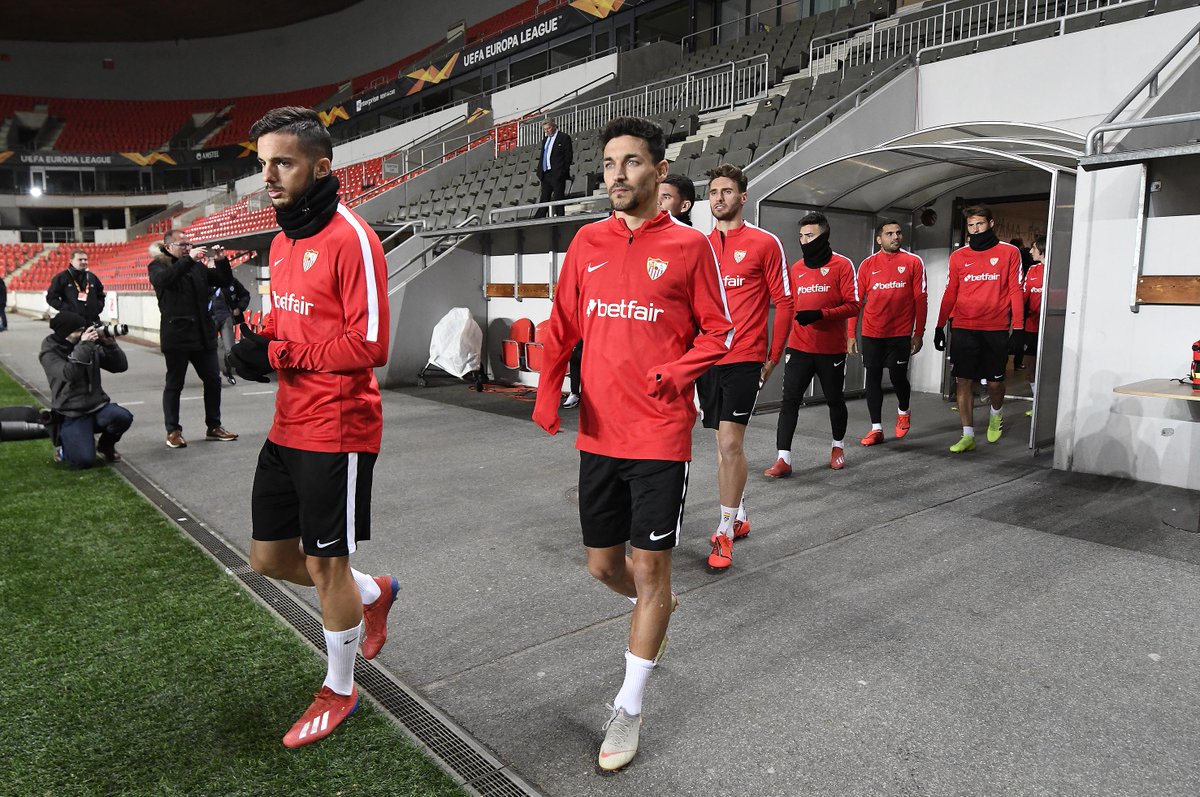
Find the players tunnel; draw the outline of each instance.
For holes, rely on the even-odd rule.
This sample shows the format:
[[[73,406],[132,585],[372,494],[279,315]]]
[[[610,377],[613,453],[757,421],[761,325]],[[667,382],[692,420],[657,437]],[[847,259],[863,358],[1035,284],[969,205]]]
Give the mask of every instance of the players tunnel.
[[[926,129],[897,138],[880,146],[814,166],[758,200],[757,223],[780,236],[792,261],[800,257],[797,222],[805,213],[818,209],[830,219],[832,248],[858,264],[876,249],[874,231],[881,219],[897,221],[904,230],[905,246],[925,262],[929,293],[929,316],[924,350],[915,357],[910,371],[914,389],[953,394],[947,358],[932,347],[932,331],[946,284],[949,254],[966,242],[962,208],[980,202],[992,207],[999,239],[1021,238],[1027,248],[1036,235],[1046,235],[1045,290],[1038,326],[1036,392],[1018,373],[1005,390],[1012,396],[1033,401],[1029,443],[1032,453],[1053,444],[1061,367],[1077,165],[1085,143],[1081,135],[1045,126],[1003,122],[977,122]],[[846,391],[862,389],[865,376],[859,357],[847,364]]]

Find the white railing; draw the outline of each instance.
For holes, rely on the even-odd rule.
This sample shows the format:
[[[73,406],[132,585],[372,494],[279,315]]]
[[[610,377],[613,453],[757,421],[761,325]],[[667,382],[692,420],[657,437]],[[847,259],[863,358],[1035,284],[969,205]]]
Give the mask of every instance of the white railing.
[[[727,108],[766,97],[769,77],[768,57],[764,54],[704,69],[553,111],[558,126],[571,132],[596,129],[615,118],[623,116],[648,116],[686,108],[696,108],[698,113]],[[521,123],[518,127],[517,146],[523,146],[541,141],[543,119],[539,117]]]
[[[1014,30],[1031,25],[1056,21],[1127,2],[1139,2],[1143,0],[1007,0],[989,0],[974,5],[951,9],[943,5],[941,12],[930,15],[916,14],[916,18],[904,22],[904,16],[896,16],[856,28],[813,38],[809,50],[809,68],[813,76],[877,60],[883,60],[961,41]]]

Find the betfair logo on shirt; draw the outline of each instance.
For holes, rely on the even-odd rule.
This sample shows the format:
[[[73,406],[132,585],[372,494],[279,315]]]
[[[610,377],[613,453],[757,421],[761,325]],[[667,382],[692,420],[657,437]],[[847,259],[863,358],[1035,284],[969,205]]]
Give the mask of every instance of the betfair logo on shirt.
[[[652,302],[647,306],[640,305],[636,300],[625,300],[611,303],[601,302],[595,299],[590,299],[585,316],[590,317],[594,314],[599,318],[616,318],[650,322],[656,322],[665,311],[660,308],[656,308]]]
[[[823,293],[831,291],[831,286],[824,284],[816,284],[809,286],[797,286],[794,291],[799,294]]]
[[[872,286],[872,290],[878,290],[901,289],[906,287],[907,283],[906,281],[891,281],[884,283],[877,282]]]
[[[974,274],[968,274],[963,276],[963,282],[997,281],[1000,275],[992,273],[976,273]]]
[[[1039,294],[1043,293],[1043,288],[1041,287],[1031,287],[1029,292]]]
[[[737,276],[729,276],[727,275],[722,277],[723,284],[727,287],[739,287],[743,285],[745,281],[745,277],[741,275]]]
[[[315,304],[305,300],[303,295],[297,297],[294,292],[285,295],[281,295],[273,291],[272,294],[272,301],[275,308],[288,312],[295,313],[301,315],[308,316]]]

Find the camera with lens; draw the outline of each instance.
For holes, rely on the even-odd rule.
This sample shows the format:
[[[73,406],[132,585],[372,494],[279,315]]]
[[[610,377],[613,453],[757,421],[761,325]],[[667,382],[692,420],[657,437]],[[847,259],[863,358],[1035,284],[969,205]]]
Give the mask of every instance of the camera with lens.
[[[54,422],[52,413],[48,410],[38,410],[32,407],[16,406],[14,407],[0,407],[0,442],[16,441],[52,437],[51,426]]]
[[[120,336],[124,336],[128,334],[128,325],[115,323],[105,324],[97,322],[92,325],[101,336],[116,338]]]

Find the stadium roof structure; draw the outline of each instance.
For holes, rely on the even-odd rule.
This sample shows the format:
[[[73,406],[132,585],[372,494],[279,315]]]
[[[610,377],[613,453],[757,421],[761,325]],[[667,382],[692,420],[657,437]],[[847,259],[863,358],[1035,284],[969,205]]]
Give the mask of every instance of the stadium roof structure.
[[[888,208],[919,208],[960,187],[1002,173],[1018,171],[1067,172],[1073,173],[1083,152],[1084,136],[1049,127],[1005,122],[975,122],[927,129],[900,137],[871,150],[852,154],[810,169],[761,200],[809,206],[876,213]]]
[[[74,42],[163,41],[188,40],[274,29],[337,12],[357,4],[363,0],[314,0],[309,3],[292,0],[258,0],[250,6],[235,0],[207,0],[203,2],[162,2],[158,0],[123,0],[119,4],[100,0],[40,0],[22,5],[21,12],[7,15],[0,39],[42,42]]]

